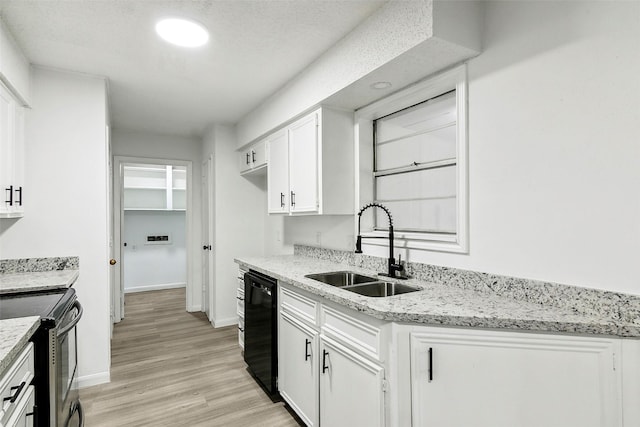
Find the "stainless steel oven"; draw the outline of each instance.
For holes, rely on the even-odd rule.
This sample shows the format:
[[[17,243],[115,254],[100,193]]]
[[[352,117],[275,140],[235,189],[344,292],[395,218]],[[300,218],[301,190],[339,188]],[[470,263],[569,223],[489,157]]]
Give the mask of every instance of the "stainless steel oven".
[[[35,389],[35,404],[34,425],[40,427],[61,427],[84,426],[84,416],[76,387],[77,371],[77,325],[81,318],[83,310],[74,290],[74,288],[0,296],[2,307],[0,318],[6,318],[36,315],[42,316],[40,326],[31,339],[34,343],[35,353],[35,374],[33,382]]]

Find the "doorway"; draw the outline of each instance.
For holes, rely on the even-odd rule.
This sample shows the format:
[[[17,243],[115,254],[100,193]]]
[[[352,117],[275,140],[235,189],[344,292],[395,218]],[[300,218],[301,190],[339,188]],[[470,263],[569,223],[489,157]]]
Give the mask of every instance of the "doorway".
[[[190,161],[125,157],[115,156],[114,161],[114,246],[117,259],[112,292],[114,310],[113,317],[115,324],[125,318],[124,293],[186,287],[185,310],[192,306],[192,270],[193,255],[191,250],[192,208],[192,166]]]

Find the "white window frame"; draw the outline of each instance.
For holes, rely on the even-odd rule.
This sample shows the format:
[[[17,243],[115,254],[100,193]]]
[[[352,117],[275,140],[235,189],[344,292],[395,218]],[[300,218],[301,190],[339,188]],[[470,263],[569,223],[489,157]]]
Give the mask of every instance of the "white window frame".
[[[396,248],[401,248],[460,253],[469,253],[468,214],[468,114],[467,65],[463,64],[433,77],[428,78],[356,111],[355,118],[356,168],[359,172],[356,176],[356,203],[358,208],[373,201],[374,196],[373,155],[373,121],[403,109],[435,97],[453,89],[456,90],[457,121],[456,128],[456,154],[457,158],[456,179],[456,203],[457,217],[455,234],[405,232],[399,231],[394,233]],[[383,239],[364,239],[363,244],[385,246],[388,242]],[[382,231],[363,232],[361,236],[386,236],[389,232]],[[373,222],[367,225],[363,214],[362,229],[372,228]],[[356,229],[358,219],[356,210]]]

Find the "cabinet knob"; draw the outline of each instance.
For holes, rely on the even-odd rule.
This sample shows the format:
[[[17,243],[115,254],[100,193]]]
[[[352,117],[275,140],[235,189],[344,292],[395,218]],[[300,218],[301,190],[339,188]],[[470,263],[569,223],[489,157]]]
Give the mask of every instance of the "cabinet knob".
[[[284,208],[285,207],[284,194],[285,193],[280,193],[281,208]]]
[[[294,207],[295,207],[295,192],[291,191],[291,206]]]
[[[114,265],[118,262],[114,259],[110,259],[109,264],[113,266]]]

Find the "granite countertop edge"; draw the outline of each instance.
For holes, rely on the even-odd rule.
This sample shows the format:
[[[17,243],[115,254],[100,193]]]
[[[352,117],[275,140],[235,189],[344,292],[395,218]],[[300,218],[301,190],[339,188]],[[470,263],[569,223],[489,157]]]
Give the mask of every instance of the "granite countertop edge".
[[[403,282],[421,287],[423,291],[384,298],[369,298],[304,277],[305,274],[347,270],[375,276],[376,272],[345,264],[297,255],[283,255],[270,257],[245,257],[235,258],[235,262],[246,268],[255,270],[338,304],[381,320],[440,326],[467,327],[490,329],[594,335],[640,338],[640,325],[623,322],[607,318],[575,313],[567,308],[537,304],[446,285],[438,284],[412,279]]]
[[[79,277],[79,270],[74,269],[70,270],[39,271],[35,272],[21,272],[0,274],[0,294],[9,294],[23,292],[29,292],[53,289],[68,288],[72,286]]]
[[[0,377],[4,376],[7,371],[37,329],[40,323],[40,316],[25,317],[10,319],[0,320]]]

